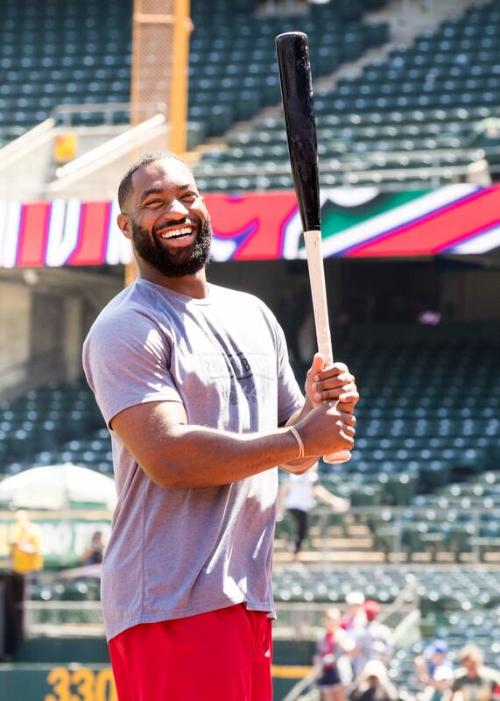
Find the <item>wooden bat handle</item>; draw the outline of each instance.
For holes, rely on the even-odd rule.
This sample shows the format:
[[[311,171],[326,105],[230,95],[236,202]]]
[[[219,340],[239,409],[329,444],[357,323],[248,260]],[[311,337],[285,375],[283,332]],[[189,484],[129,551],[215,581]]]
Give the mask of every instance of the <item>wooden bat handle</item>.
[[[316,229],[304,232],[307,259],[311,291],[318,351],[325,357],[325,367],[333,366],[333,355],[329,319],[323,259],[321,249],[321,231]],[[345,450],[323,457],[324,461],[330,464],[338,464],[348,462],[351,458],[350,451]]]

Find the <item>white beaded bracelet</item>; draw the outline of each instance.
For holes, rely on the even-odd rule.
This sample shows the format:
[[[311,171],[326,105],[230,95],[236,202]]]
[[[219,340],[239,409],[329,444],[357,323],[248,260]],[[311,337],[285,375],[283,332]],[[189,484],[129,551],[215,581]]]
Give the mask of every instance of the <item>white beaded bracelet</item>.
[[[298,455],[296,459],[301,459],[305,456],[305,451],[304,444],[300,435],[297,429],[293,426],[288,426],[289,431],[291,432],[295,439],[298,445],[299,451]]]

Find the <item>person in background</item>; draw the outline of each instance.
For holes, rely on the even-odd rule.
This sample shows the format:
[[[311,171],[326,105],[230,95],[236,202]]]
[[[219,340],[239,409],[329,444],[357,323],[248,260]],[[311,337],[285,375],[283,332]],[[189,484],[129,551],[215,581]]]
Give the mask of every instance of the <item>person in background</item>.
[[[340,626],[341,613],[337,607],[331,607],[326,610],[324,618],[324,635],[317,645],[317,651],[313,662],[318,671],[318,678],[317,682],[321,697],[321,701],[345,701],[345,688],[338,664],[339,660],[349,648],[349,643],[345,632]]]
[[[416,657],[414,663],[417,677],[424,686],[434,688],[435,676],[438,669],[442,670],[445,668],[452,670],[452,666],[448,659],[448,646],[445,640],[437,639],[424,649],[424,654]]]
[[[31,581],[35,580],[37,574],[42,570],[44,562],[41,547],[41,532],[39,526],[32,522],[27,512],[23,510],[18,510],[15,515],[15,523],[10,527],[8,536],[10,555],[10,567],[13,572],[25,576]]]
[[[365,626],[360,626],[352,628],[348,634],[353,640],[354,648],[352,654],[352,660],[353,674],[356,679],[370,660],[378,660],[387,665],[391,659],[394,649],[393,637],[392,632],[389,627],[376,620],[380,613],[380,603],[374,600],[366,600],[363,605],[367,621]]]
[[[322,485],[318,483],[318,462],[310,470],[300,475],[288,474],[280,486],[278,518],[282,518],[285,511],[294,520],[294,530],[292,538],[293,552],[296,558],[302,549],[302,545],[308,534],[309,522],[309,514],[316,505],[318,500],[328,505],[337,513],[345,513],[349,510],[350,502],[333,494]]]
[[[81,559],[83,565],[85,566],[98,564],[102,563],[104,553],[105,545],[102,531],[96,530],[92,536],[89,545],[84,552]]]
[[[379,660],[369,660],[364,667],[349,694],[350,701],[396,701],[400,698],[398,691],[390,681],[388,676],[387,669],[383,662]]]
[[[454,701],[460,699],[460,701],[497,701],[500,697],[500,673],[496,670],[483,666],[483,653],[476,644],[467,644],[458,652],[458,659],[461,667],[456,673],[452,683],[449,701]]]
[[[422,701],[448,701],[449,693],[454,677],[454,673],[452,667],[446,664],[443,664],[436,668],[433,678],[432,683],[426,686],[422,695]]]
[[[365,597],[361,591],[351,591],[346,595],[345,600],[347,608],[340,621],[340,626],[345,630],[349,632],[354,629],[363,628],[367,625],[367,616],[364,607]]]
[[[18,510],[15,515],[15,521],[8,530],[9,557],[9,570],[5,583],[5,652],[6,660],[10,659],[15,653],[22,638],[24,625],[24,602],[29,595],[27,588],[36,581],[44,563],[42,552],[41,533],[39,526],[32,522],[27,512],[23,510]]]

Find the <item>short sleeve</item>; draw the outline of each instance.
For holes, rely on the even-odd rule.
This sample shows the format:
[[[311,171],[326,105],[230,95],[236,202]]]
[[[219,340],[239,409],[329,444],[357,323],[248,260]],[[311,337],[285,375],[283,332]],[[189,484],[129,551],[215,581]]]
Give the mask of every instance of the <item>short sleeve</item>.
[[[114,416],[129,407],[153,401],[182,401],[174,380],[169,370],[171,342],[150,317],[138,310],[132,309],[123,314],[101,318],[93,326],[84,344],[83,351],[83,365],[87,380],[95,395],[97,403],[108,426]]]
[[[298,384],[292,368],[290,364],[286,340],[284,332],[272,313],[268,309],[268,313],[273,323],[277,355],[278,391],[278,425],[284,425],[296,411],[302,407],[304,403],[304,397]]]

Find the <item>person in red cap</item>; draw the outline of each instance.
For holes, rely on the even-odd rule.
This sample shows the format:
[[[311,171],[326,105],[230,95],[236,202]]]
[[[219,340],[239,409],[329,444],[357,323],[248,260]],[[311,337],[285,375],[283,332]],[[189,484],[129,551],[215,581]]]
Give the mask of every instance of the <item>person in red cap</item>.
[[[355,679],[364,668],[367,662],[371,660],[378,660],[388,665],[393,653],[393,638],[392,631],[385,625],[376,620],[380,612],[381,608],[379,602],[372,600],[366,600],[363,605],[364,610],[367,622],[365,626],[351,631],[355,646],[352,658],[353,675]]]

